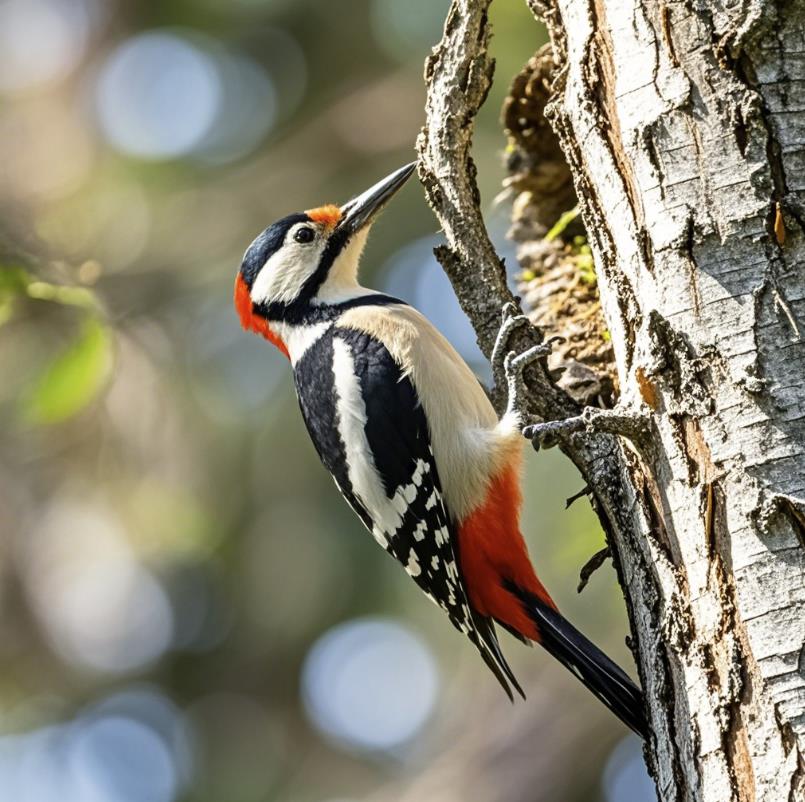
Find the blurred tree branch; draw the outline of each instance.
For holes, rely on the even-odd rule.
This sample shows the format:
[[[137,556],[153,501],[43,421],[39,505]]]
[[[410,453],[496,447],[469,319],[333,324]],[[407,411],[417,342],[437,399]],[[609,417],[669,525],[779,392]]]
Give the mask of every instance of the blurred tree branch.
[[[653,731],[646,753],[662,800],[800,800],[805,798],[805,631],[805,529],[805,400],[801,391],[805,352],[799,321],[805,313],[805,255],[798,174],[805,151],[805,84],[794,82],[793,57],[801,58],[802,4],[751,2],[729,12],[681,14],[660,1],[568,0],[559,3],[530,0],[529,5],[548,25],[553,47],[552,59],[539,58],[519,81],[520,97],[530,94],[537,123],[517,144],[533,157],[550,123],[566,156],[589,237],[608,340],[614,347],[613,382],[620,390],[620,409],[646,416],[648,435],[628,445],[614,434],[594,434],[586,427],[558,441],[587,481],[623,587]],[[511,300],[503,268],[484,227],[470,149],[474,120],[492,81],[487,12],[492,0],[453,0],[441,42],[426,63],[426,124],[418,141],[420,177],[447,239],[438,256],[488,357],[505,303]],[[578,400],[556,385],[545,365],[529,373],[530,412],[546,422],[579,416]],[[569,248],[534,227],[530,236],[545,262],[535,259],[536,285]],[[517,350],[542,340],[545,334],[533,328],[512,344]],[[579,321],[559,312],[551,322],[559,331]],[[723,331],[726,320],[741,344],[732,346]],[[538,153],[524,173],[541,163]],[[506,121],[519,119],[509,106]]]

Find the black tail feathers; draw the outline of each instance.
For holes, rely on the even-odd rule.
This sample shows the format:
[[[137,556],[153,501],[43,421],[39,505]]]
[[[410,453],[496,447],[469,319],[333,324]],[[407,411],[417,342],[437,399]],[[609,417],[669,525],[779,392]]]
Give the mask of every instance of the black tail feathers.
[[[534,621],[541,636],[540,643],[546,650],[580,679],[622,721],[645,740],[647,729],[642,692],[616,664],[557,612],[533,595],[512,584],[507,584],[507,588],[520,599],[526,611]]]
[[[471,610],[477,640],[473,638],[485,662],[497,679],[511,701],[514,702],[514,697],[510,683],[522,698],[526,698],[525,693],[513,673],[501,651],[492,618],[484,617]]]

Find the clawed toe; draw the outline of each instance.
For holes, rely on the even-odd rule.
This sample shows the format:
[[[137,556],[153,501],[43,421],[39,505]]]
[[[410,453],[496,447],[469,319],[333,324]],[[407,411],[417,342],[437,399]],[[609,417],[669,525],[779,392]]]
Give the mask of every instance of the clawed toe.
[[[531,440],[535,450],[553,448],[570,435],[584,428],[584,419],[579,416],[563,420],[551,421],[525,426],[522,431],[524,437]]]
[[[509,320],[521,318],[527,321],[527,318],[520,311],[515,303],[511,302],[506,302],[502,308],[502,321],[501,325],[505,325]]]
[[[549,356],[552,352],[554,343],[564,342],[564,338],[559,336],[555,336],[544,342],[530,348],[518,355],[514,356],[514,359],[510,362],[512,368],[523,369],[534,362],[542,358]]]
[[[495,342],[491,359],[494,380],[497,388],[507,387],[508,393],[507,413],[517,413],[522,419],[526,403],[526,391],[523,378],[523,373],[527,367],[540,359],[544,359],[551,354],[554,343],[565,341],[562,337],[553,337],[520,353],[509,350],[509,342],[515,329],[531,325],[527,317],[521,314],[514,303],[506,303],[502,310],[502,323]]]
[[[496,338],[491,357],[491,365],[496,386],[500,387],[506,380],[509,342],[514,331],[524,326],[530,325],[528,318],[520,312],[516,305],[510,302],[503,306],[502,313],[502,322]]]
[[[602,409],[591,407],[585,407],[581,414],[562,420],[549,421],[525,426],[522,431],[524,437],[531,439],[535,449],[552,447],[580,432],[615,434],[629,439],[638,446],[646,445],[650,436],[649,415],[639,410],[617,407],[613,409]]]

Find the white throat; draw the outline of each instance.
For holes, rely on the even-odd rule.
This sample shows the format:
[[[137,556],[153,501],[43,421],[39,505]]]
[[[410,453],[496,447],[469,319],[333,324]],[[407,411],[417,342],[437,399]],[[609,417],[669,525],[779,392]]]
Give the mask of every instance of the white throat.
[[[275,322],[270,325],[275,329],[287,349],[291,365],[295,366],[301,359],[310,347],[316,343],[332,325],[332,321],[324,321],[314,324],[291,324],[283,322]]]
[[[358,273],[360,261],[369,233],[369,225],[355,234],[341,251],[331,267],[326,278],[313,300],[317,304],[330,304],[339,303],[352,298],[376,292],[363,287],[358,282]]]

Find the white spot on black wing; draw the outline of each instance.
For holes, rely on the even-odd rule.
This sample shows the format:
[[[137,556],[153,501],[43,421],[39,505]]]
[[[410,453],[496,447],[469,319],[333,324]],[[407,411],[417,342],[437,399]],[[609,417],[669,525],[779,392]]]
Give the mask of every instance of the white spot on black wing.
[[[439,478],[430,444],[426,419],[411,382],[392,359],[382,344],[365,334],[350,330],[336,333],[349,346],[353,361],[353,370],[359,381],[366,415],[365,433],[374,466],[384,486],[388,502],[400,518],[395,531],[385,531],[386,547],[402,564],[422,589],[431,595],[446,612],[457,628],[471,629],[464,590],[460,579],[453,547],[452,526],[444,506]],[[379,511],[367,509],[377,526]]]
[[[380,544],[397,559],[422,590],[446,612],[451,622],[472,641],[509,694],[507,679],[516,683],[500,652],[491,622],[473,615],[467,600],[457,560],[455,531],[444,505],[440,481],[429,439],[427,421],[409,378],[401,371],[382,344],[366,334],[352,330],[338,330],[337,325],[314,344],[295,367],[297,389],[308,430],[323,461],[334,476],[341,491]],[[333,384],[334,338],[342,372]],[[325,399],[334,399],[333,409],[321,410]],[[340,414],[353,416],[347,427],[339,418]],[[340,401],[343,412],[339,413],[338,390],[348,399]],[[360,431],[356,431],[355,420],[362,420]],[[356,435],[363,444],[356,447]],[[349,448],[342,440],[350,438]]]

